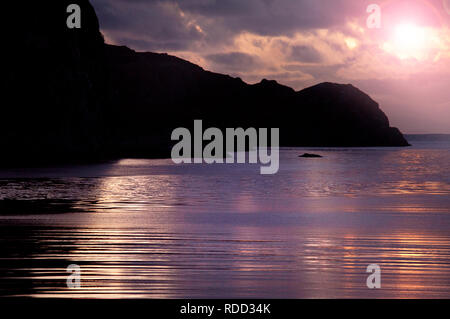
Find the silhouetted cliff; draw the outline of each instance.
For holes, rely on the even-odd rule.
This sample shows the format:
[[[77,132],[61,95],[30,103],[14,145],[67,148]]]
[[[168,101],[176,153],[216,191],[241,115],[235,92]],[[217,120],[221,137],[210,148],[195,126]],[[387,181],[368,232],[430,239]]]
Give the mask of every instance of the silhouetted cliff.
[[[2,104],[2,124],[0,128],[0,148],[2,152],[2,161],[12,161],[21,160],[28,164],[38,161],[77,159],[87,158],[101,151],[107,125],[103,119],[108,94],[107,83],[107,69],[104,62],[104,43],[94,9],[87,0],[68,1],[60,0],[47,0],[45,1],[10,1],[2,5],[3,18],[9,28],[4,32],[5,51],[7,56],[4,62],[4,76],[6,80],[3,95],[5,100]],[[70,3],[77,3],[82,7],[82,29],[68,29],[66,23],[67,15],[66,10]]]
[[[2,150],[2,161],[33,163],[37,161],[94,159],[124,156],[168,156],[171,144],[170,137],[172,129],[180,126],[191,127],[194,119],[202,119],[205,126],[228,127],[279,127],[282,146],[408,146],[400,131],[389,126],[388,119],[371,98],[351,85],[325,83],[297,92],[274,81],[264,80],[252,86],[236,78],[206,71],[200,67],[178,58],[164,54],[138,53],[125,47],[106,45],[99,31],[99,24],[94,10],[87,0],[51,0],[24,4],[6,4],[3,9],[7,23],[12,27],[6,31],[7,56],[4,72],[7,82],[4,88],[3,124],[0,128],[0,146]],[[73,2],[82,7],[82,29],[68,29],[66,25],[66,7]]]

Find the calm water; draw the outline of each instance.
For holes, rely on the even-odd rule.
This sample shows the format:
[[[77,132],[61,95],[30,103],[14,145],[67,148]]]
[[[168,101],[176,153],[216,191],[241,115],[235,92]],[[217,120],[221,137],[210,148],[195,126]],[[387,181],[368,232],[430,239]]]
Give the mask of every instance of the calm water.
[[[450,297],[450,141],[412,143],[414,148],[312,149],[325,157],[320,159],[297,158],[306,149],[282,149],[279,174],[272,176],[259,176],[259,165],[194,165],[176,166],[169,160],[123,160],[107,164],[39,169],[0,170],[0,295],[10,296],[124,298],[235,298],[262,297],[273,298]],[[382,267],[382,289],[370,291],[366,286],[366,267],[374,262]],[[66,267],[71,264],[81,265],[81,289],[66,288]]]

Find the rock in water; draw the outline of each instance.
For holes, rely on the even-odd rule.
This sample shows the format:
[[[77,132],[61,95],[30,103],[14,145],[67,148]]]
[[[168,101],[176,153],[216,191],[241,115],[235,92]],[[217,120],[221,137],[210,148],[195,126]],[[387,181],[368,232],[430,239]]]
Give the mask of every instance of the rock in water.
[[[322,158],[323,156],[316,154],[304,153],[304,154],[299,156],[299,157],[304,158]]]

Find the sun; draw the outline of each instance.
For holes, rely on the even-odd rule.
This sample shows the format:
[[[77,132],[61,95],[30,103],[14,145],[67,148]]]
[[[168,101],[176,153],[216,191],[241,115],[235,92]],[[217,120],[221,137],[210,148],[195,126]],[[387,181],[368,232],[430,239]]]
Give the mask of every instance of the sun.
[[[396,43],[400,48],[409,49],[419,49],[422,45],[422,30],[418,27],[412,24],[401,24],[396,27],[395,32],[395,39]]]
[[[396,27],[395,32],[395,39],[396,43],[399,48],[409,50],[413,50],[422,49],[425,44],[425,32],[424,28],[419,27],[413,24],[401,24]]]
[[[426,32],[425,28],[416,25],[412,23],[403,23],[405,24],[400,24],[395,27],[393,41],[393,51],[402,59],[413,58],[420,59],[424,54],[427,48],[427,39]]]

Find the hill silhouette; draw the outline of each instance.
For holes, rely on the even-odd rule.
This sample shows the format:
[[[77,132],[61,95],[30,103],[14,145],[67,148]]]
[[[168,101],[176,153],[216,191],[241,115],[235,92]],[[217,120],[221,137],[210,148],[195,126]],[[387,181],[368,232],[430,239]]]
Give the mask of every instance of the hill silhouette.
[[[409,145],[398,129],[390,127],[387,117],[370,97],[351,85],[324,83],[297,92],[274,81],[264,80],[251,86],[240,79],[207,71],[192,63],[166,54],[136,52],[126,47],[104,44],[96,14],[88,0],[52,0],[43,2],[30,2],[23,11],[23,5],[12,2],[5,4],[3,10],[9,28],[5,40],[7,45],[5,69],[6,83],[4,87],[3,124],[0,128],[0,146],[3,163],[23,164],[56,161],[88,160],[140,156],[169,156],[171,145],[170,136],[173,129],[180,126],[191,127],[194,119],[202,119],[205,127],[280,127],[281,146],[404,146]],[[68,29],[66,25],[66,7],[72,3],[78,3],[82,10],[82,29]]]

